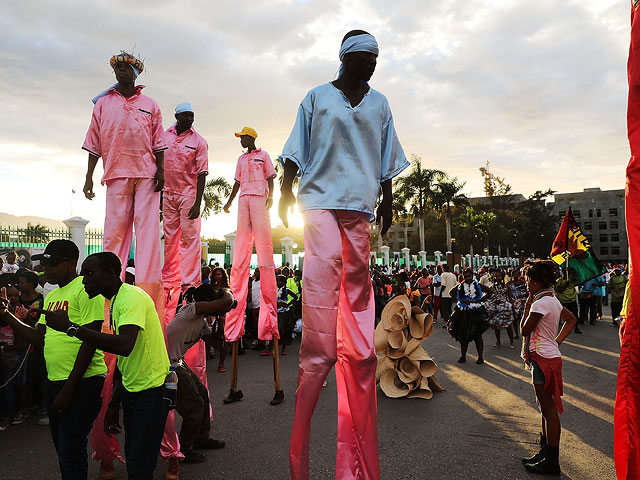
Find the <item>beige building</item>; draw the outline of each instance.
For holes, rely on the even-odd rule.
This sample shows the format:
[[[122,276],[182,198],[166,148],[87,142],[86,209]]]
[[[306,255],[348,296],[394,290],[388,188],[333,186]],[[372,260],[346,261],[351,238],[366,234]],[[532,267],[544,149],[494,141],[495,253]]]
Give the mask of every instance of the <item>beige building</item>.
[[[596,255],[601,261],[609,263],[626,263],[628,256],[628,242],[626,233],[625,214],[625,189],[603,191],[599,188],[586,188],[581,192],[555,194],[555,202],[551,204],[558,228],[570,206],[575,219],[590,242]]]
[[[406,218],[393,223],[384,239],[379,235],[380,226],[372,223],[370,228],[371,236],[371,246],[372,250],[380,251],[380,247],[384,245],[389,246],[391,252],[399,252],[404,248],[409,246],[409,243],[414,237],[418,239],[419,235],[418,219],[417,218],[410,222]],[[411,252],[414,254],[418,252]]]

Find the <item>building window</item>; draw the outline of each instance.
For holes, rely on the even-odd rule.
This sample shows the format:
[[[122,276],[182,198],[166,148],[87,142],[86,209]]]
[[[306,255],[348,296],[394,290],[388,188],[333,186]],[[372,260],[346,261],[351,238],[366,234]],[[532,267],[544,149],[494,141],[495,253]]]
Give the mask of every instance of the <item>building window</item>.
[[[609,250],[608,247],[601,247],[600,250],[600,255],[607,255],[609,254]]]
[[[581,214],[580,215],[580,210],[576,210],[574,211],[573,212],[574,218],[580,218]]]
[[[587,236],[586,234],[586,237],[589,243],[590,242],[591,244],[592,240],[592,235],[588,234]]]
[[[584,224],[584,228],[587,230],[592,230],[592,222],[585,222]]]
[[[611,234],[611,242],[618,242],[620,240],[619,235],[620,234]]]
[[[608,235],[606,234],[600,234],[599,239],[600,242],[608,242]]]
[[[588,214],[589,218],[592,218],[593,216],[593,210],[591,209],[589,209]]]
[[[617,230],[619,228],[618,225],[618,221],[610,221],[609,223],[610,229]]]
[[[596,215],[597,217],[601,217],[601,210],[599,209],[596,210]]]
[[[610,208],[609,211],[609,215],[612,216],[617,217],[618,215],[618,209],[616,208]]]
[[[599,229],[604,230],[608,229],[607,228],[607,222],[599,222]]]
[[[618,246],[612,246],[611,249],[611,254],[614,255],[619,255],[620,253],[620,247]]]

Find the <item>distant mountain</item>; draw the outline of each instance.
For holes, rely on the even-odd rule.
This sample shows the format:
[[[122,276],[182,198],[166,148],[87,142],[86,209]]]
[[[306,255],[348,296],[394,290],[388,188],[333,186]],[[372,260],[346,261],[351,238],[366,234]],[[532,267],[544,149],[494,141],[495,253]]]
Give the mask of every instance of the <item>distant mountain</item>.
[[[0,213],[0,226],[7,227],[15,227],[22,228],[26,227],[28,223],[35,225],[39,224],[52,229],[65,229],[67,228],[62,221],[46,218],[34,216],[17,216],[1,212]]]

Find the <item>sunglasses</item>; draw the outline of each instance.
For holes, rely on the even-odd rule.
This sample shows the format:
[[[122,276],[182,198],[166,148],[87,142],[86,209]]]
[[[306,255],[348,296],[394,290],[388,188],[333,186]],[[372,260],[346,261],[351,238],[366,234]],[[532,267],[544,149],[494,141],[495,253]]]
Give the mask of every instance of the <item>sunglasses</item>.
[[[64,261],[67,261],[71,259],[67,258],[63,258],[42,259],[41,264],[55,267],[57,266]]]

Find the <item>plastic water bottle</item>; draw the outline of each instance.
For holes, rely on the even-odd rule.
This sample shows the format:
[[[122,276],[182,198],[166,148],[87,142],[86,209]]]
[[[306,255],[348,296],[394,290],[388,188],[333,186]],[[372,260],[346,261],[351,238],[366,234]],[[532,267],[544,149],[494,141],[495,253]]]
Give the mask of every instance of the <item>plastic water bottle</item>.
[[[175,409],[177,404],[177,399],[178,377],[176,373],[176,367],[171,364],[169,373],[165,379],[163,397],[165,401],[166,406],[170,409]]]

